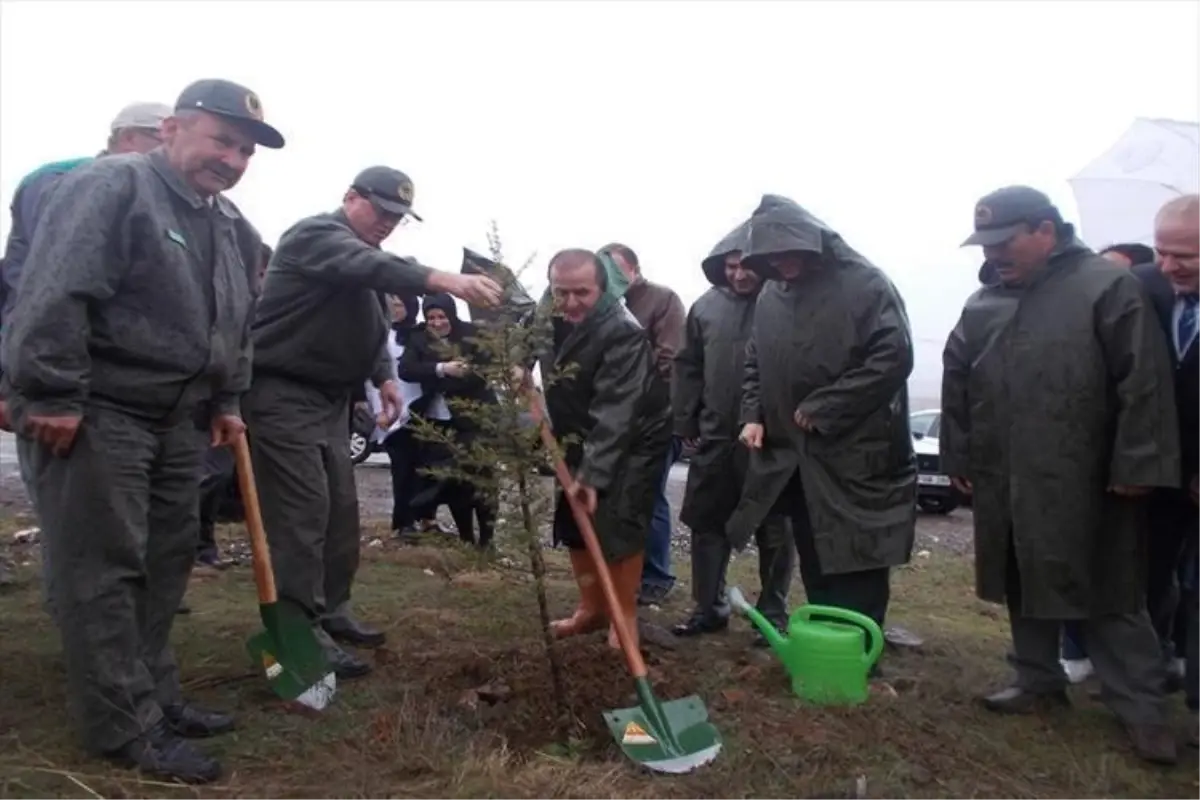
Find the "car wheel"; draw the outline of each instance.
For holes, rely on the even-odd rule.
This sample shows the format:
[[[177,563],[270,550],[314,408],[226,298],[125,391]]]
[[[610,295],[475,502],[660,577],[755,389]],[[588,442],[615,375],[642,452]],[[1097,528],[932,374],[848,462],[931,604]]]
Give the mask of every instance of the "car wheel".
[[[365,461],[371,455],[371,449],[367,438],[358,432],[352,431],[350,434],[350,439],[349,443],[352,462],[356,465]]]
[[[957,501],[953,498],[922,498],[918,500],[918,504],[921,510],[927,513],[939,515],[947,515],[954,511],[958,505]]]

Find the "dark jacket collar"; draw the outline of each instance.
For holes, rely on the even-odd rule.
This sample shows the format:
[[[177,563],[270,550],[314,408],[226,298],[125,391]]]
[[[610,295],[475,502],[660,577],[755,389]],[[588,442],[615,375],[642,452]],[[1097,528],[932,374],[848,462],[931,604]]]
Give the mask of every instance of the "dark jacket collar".
[[[160,177],[176,194],[193,208],[199,210],[203,209],[208,205],[205,199],[187,184],[175,168],[169,162],[162,147],[152,150],[146,157],[155,171]],[[214,197],[213,207],[229,219],[239,219],[241,216],[236,207],[221,194]]]

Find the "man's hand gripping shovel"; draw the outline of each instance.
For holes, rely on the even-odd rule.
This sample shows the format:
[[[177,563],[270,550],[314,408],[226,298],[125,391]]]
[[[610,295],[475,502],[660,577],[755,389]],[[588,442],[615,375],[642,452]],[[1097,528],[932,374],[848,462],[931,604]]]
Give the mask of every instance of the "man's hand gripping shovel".
[[[271,688],[282,699],[319,711],[329,706],[335,692],[336,679],[328,664],[323,647],[317,639],[311,622],[304,613],[278,601],[273,570],[264,529],[247,439],[244,434],[238,437],[234,446],[239,484],[243,501],[264,630],[253,636],[247,643],[247,649],[255,665],[263,668]]]
[[[690,772],[714,760],[722,749],[721,735],[708,720],[708,710],[697,695],[661,703],[655,696],[647,676],[647,668],[628,628],[590,516],[574,496],[567,491],[566,496],[589,553],[594,561],[605,599],[609,618],[615,625],[619,641],[634,680],[639,706],[607,711],[603,715],[611,733],[625,754],[634,761],[654,771],[673,774]],[[546,418],[542,395],[536,388],[526,385],[530,409],[547,452],[552,455],[556,477],[565,490],[574,482],[557,451],[557,444]]]

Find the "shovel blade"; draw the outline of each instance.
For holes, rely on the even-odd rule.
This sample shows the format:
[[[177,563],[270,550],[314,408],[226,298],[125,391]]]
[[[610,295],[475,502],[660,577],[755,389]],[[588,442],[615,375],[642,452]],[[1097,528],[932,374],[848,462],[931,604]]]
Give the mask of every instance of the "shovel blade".
[[[255,665],[263,670],[273,692],[284,700],[297,702],[314,710],[322,710],[330,703],[336,688],[336,680],[328,664],[324,649],[316,636],[311,623],[303,614],[289,614],[278,604],[260,606],[265,629],[251,638],[247,644],[247,649]]]
[[[708,712],[700,698],[693,696],[654,704],[656,708],[649,711],[642,706],[606,711],[604,717],[608,728],[627,757],[653,771],[671,774],[682,774],[690,772],[713,761],[721,751],[722,741],[720,734],[708,720]]]

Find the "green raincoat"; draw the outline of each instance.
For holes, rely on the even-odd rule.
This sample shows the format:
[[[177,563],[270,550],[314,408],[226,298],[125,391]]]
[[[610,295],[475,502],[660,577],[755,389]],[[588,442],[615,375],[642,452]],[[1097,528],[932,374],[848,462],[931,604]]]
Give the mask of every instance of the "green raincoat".
[[[758,298],[753,333],[746,352],[741,422],[765,425],[764,448],[751,453],[750,471],[740,505],[726,526],[732,543],[744,543],[772,509],[794,474],[799,471],[823,574],[840,574],[901,565],[909,560],[915,533],[916,466],[909,426],[906,382],[913,365],[912,342],[903,302],[886,275],[848,245],[833,230],[788,198],[766,195],[750,221],[750,242],[743,263],[768,278]],[[799,251],[819,254],[821,267],[794,284],[781,281],[769,266],[771,255]],[[798,409],[814,422],[811,434],[798,427],[792,418]]]

